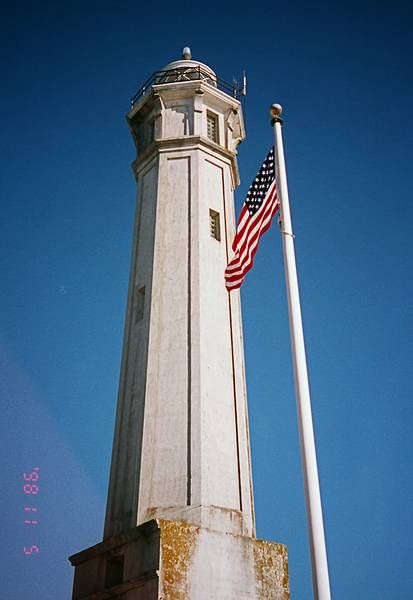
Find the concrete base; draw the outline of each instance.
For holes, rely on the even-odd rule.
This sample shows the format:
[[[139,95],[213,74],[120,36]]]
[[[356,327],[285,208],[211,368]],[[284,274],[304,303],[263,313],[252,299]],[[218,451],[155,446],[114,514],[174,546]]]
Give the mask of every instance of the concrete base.
[[[261,600],[290,600],[286,546],[244,536],[228,534],[177,521],[158,519],[148,522],[72,556],[70,560],[75,569],[73,600]]]

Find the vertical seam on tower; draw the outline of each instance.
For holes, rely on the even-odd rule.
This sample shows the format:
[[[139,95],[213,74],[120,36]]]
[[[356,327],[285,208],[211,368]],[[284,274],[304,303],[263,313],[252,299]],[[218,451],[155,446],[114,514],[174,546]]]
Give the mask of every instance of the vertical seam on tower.
[[[237,460],[238,482],[240,511],[243,511],[242,498],[241,475],[240,461],[239,440],[238,420],[237,399],[235,376],[235,367],[234,352],[233,335],[232,312],[230,294],[228,291],[228,305],[230,325],[231,358],[232,364],[232,374],[233,388],[234,406],[235,422],[236,442]],[[229,262],[228,249],[227,221],[226,214],[226,203],[224,179],[224,173],[222,169],[221,170],[224,219],[226,261]]]
[[[192,416],[191,395],[191,381],[192,377],[191,360],[191,157],[187,157],[188,165],[188,227],[187,231],[188,237],[188,262],[187,266],[188,272],[188,304],[187,309],[188,313],[187,332],[187,352],[188,376],[187,399],[187,505],[191,505],[191,420]]]
[[[228,292],[228,303],[229,307],[230,327],[231,350],[232,368],[233,390],[234,398],[234,407],[235,419],[236,439],[237,461],[238,478],[240,511],[243,511],[242,500],[241,477],[240,461],[239,442],[238,420],[237,399],[235,376],[235,363],[234,358],[233,335],[232,313],[230,295]]]
[[[251,515],[252,531],[253,537],[256,537],[255,512],[253,493],[253,487],[252,470],[250,442],[249,421],[246,387],[246,378],[244,356],[242,362],[243,385],[244,395],[244,408],[246,432],[247,448],[248,475],[249,483],[249,494]],[[242,323],[241,304],[240,302],[238,305],[242,344],[244,340]]]

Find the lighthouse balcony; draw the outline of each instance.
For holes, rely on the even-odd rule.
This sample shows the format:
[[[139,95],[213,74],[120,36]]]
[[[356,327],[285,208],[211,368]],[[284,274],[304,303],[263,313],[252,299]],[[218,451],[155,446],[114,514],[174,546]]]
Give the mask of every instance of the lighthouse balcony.
[[[220,78],[209,68],[198,63],[193,65],[186,64],[193,61],[175,61],[178,63],[176,67],[171,68],[172,64],[167,69],[154,72],[151,76],[139,89],[131,99],[131,108],[151,89],[153,85],[158,85],[192,81],[202,81],[238,99],[242,94],[242,87],[235,81],[230,83]]]

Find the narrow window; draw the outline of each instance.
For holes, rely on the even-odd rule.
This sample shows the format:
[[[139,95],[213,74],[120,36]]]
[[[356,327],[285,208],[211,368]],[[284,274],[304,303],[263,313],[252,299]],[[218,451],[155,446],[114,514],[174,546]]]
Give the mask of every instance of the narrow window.
[[[214,142],[219,143],[218,128],[218,115],[215,114],[208,111],[207,112],[207,136],[210,140]]]
[[[143,319],[144,314],[145,298],[145,286],[140,287],[142,288],[137,289],[136,294],[136,317],[135,321],[137,322]]]
[[[123,582],[124,560],[124,556],[119,556],[108,559],[106,563],[105,584],[105,588],[110,588],[117,585],[121,584]]]
[[[209,213],[210,219],[210,233],[212,237],[218,241],[221,241],[220,222],[219,213],[211,209],[210,209]]]
[[[154,141],[155,137],[155,120],[151,120],[149,124],[148,140],[148,144],[150,144]]]

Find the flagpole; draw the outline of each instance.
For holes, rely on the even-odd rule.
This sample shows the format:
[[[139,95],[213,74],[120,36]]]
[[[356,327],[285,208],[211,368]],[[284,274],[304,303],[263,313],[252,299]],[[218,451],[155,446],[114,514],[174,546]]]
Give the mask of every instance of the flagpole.
[[[310,545],[314,596],[314,600],[331,600],[330,588],[320,492],[309,387],[302,322],[294,246],[294,235],[292,230],[282,136],[281,105],[273,104],[271,108],[272,119],[271,123],[274,129],[276,163],[277,167],[277,187],[280,204],[281,220],[281,226],[290,328],[299,430],[302,466],[303,470],[308,532]]]

